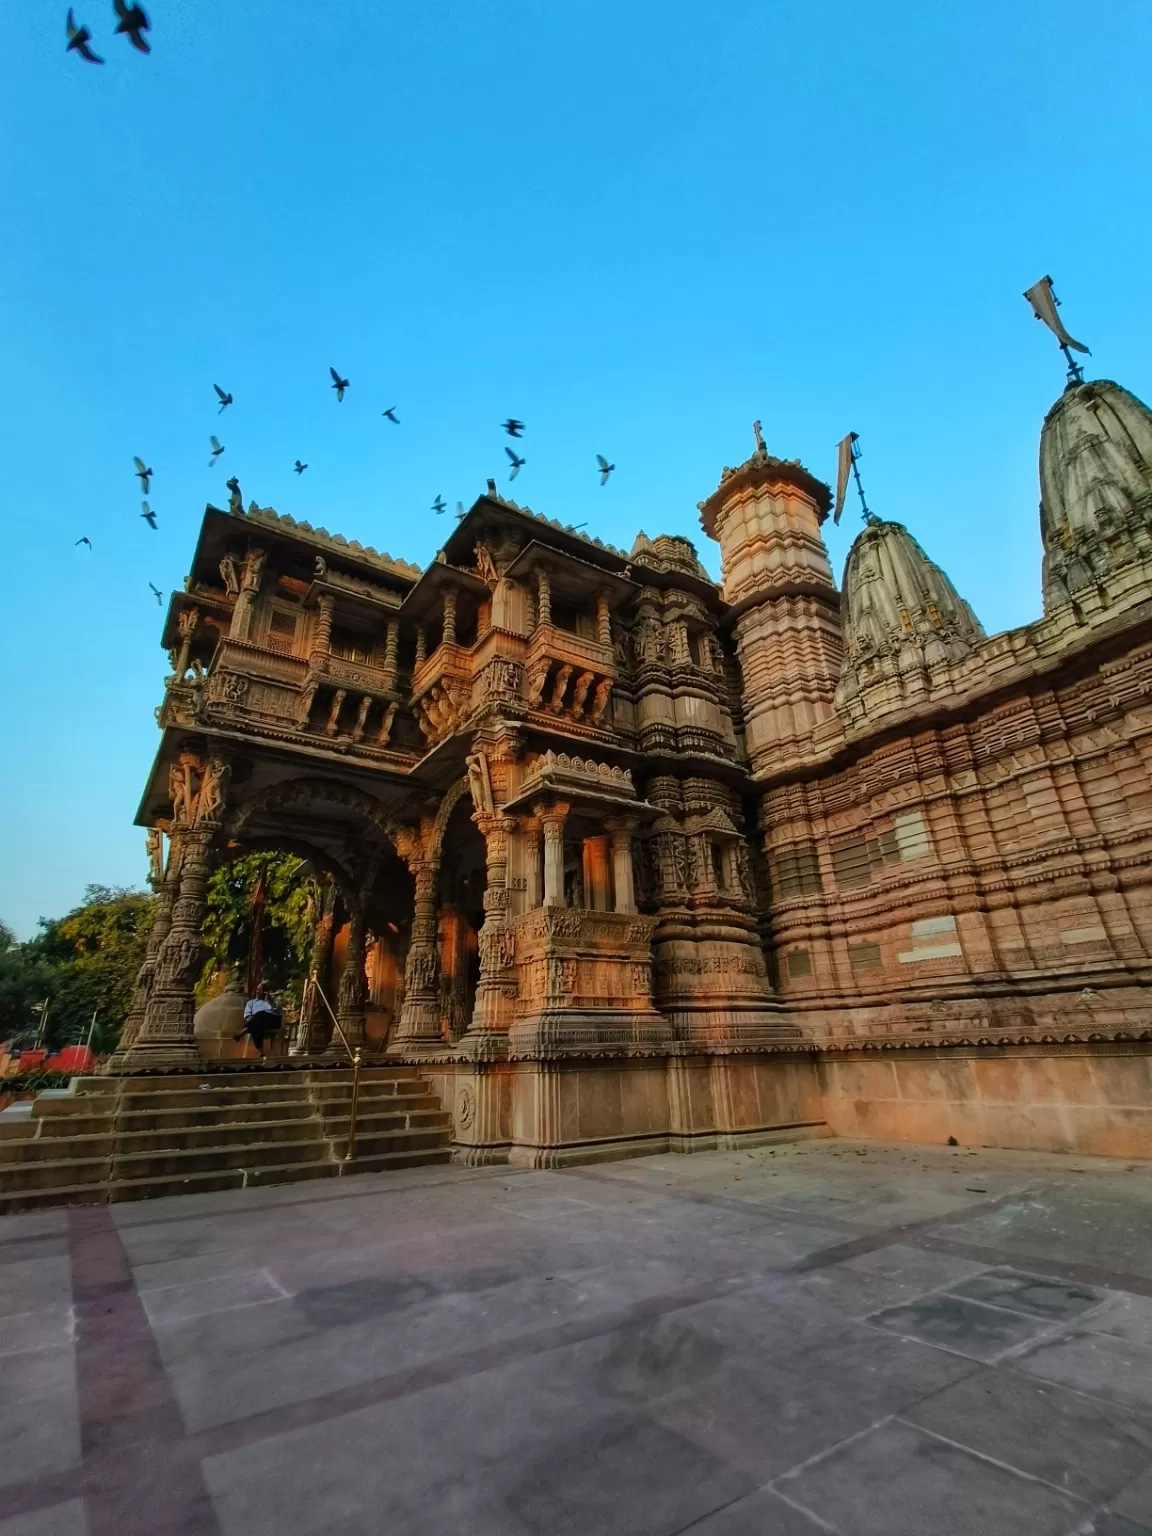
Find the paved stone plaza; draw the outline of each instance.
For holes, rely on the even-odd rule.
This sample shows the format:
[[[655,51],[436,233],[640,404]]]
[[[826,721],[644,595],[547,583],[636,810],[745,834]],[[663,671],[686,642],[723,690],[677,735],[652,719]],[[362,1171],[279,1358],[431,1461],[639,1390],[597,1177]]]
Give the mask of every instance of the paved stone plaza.
[[[340,1181],[8,1217],[0,1221],[0,1536],[306,1536],[530,1536],[673,1536],[925,1536],[1135,1536],[1152,1529],[1152,1190],[1148,1167],[1070,1157],[823,1140],[736,1153],[663,1157],[556,1172],[432,1168]]]

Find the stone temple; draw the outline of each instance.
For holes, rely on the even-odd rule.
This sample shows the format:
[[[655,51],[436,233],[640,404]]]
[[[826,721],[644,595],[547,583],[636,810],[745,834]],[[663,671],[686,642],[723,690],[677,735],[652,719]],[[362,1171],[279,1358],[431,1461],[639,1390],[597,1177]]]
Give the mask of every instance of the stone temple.
[[[259,847],[296,850],[329,879],[313,957],[346,1037],[372,1061],[404,1065],[428,1080],[449,1115],[456,1159],[546,1166],[635,1153],[729,1146],[811,1126],[846,1135],[1152,1155],[1152,412],[1117,383],[1071,383],[1044,420],[1040,449],[1043,617],[992,637],[914,536],[900,524],[871,518],[853,545],[838,589],[822,537],[831,492],[799,463],[758,449],[699,504],[702,531],[721,546],[723,582],[714,584],[686,538],[640,534],[625,552],[532,513],[487,487],[425,571],[256,505],[206,510],[190,573],[164,622],[172,669],[158,716],[163,737],[138,816],[150,832],[159,913],[112,1075],[169,1074],[200,1063],[193,1024],[206,884],[217,862]],[[332,1022],[313,996],[279,1071],[325,1058]]]

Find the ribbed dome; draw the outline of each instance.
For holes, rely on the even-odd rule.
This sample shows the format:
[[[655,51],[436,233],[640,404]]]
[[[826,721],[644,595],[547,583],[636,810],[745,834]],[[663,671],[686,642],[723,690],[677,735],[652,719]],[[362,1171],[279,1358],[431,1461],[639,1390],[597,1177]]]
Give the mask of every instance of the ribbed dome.
[[[984,638],[984,631],[967,603],[958,594],[947,575],[930,560],[917,542],[900,523],[872,520],[858,536],[847,557],[842,586],[841,611],[845,661],[836,696],[836,706],[849,715],[870,714],[951,685],[951,668]]]
[[[1152,412],[1134,395],[1109,379],[1070,385],[1045,418],[1040,444],[1041,532],[1044,545],[1044,602],[1046,610],[1073,597],[1079,589],[1101,585],[1111,572],[1136,557],[1152,554]]]

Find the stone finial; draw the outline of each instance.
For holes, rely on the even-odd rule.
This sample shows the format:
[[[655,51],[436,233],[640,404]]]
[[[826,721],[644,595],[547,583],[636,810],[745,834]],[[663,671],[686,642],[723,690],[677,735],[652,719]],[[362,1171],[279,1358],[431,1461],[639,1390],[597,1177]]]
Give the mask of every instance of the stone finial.
[[[1044,546],[1043,591],[1046,612],[1091,590],[1107,591],[1120,569],[1152,556],[1152,413],[1143,402],[1110,379],[1070,384],[1045,418],[1040,440],[1041,533]]]
[[[863,714],[872,715],[951,686],[951,666],[963,660],[984,637],[984,629],[943,570],[934,563],[903,525],[874,518],[855,539],[845,565],[841,605],[844,664],[835,698],[837,710],[854,720]]]

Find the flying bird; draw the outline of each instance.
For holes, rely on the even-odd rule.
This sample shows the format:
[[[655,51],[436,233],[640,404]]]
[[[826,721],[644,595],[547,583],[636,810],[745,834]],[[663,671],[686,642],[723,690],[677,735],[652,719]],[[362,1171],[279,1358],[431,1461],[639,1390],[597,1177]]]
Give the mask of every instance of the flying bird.
[[[526,463],[526,459],[522,457],[518,457],[512,448],[505,447],[505,451],[513,465],[509,479],[515,479],[517,476],[521,467]]]
[[[162,591],[149,581],[149,588],[155,596],[158,605],[162,607]]]
[[[220,401],[220,414],[227,407],[233,403],[233,395],[222,390],[219,385],[214,384],[214,389]]]
[[[210,439],[211,455],[209,467],[213,467],[221,454],[226,450],[215,435],[211,435]]]
[[[88,547],[89,551],[91,551],[92,547],[90,540],[87,536],[83,536],[75,542],[76,546],[82,544]]]
[[[344,395],[344,391],[351,385],[349,380],[341,377],[335,368],[330,367],[330,373],[334,382],[331,387],[336,390],[338,402],[342,402]]]
[[[125,4],[123,0],[114,0],[114,8],[120,20],[115,30],[117,34],[126,34],[132,46],[143,53],[150,53],[150,46],[145,38],[141,35],[143,31],[150,30],[150,24],[146,14],[140,5],[134,0],[130,6]]]
[[[148,502],[144,501],[142,504],[143,509],[141,515],[142,519],[146,520],[153,531],[157,530],[157,515],[150,507]]]
[[[153,469],[145,467],[143,460],[135,455],[134,460],[136,467],[135,472],[140,479],[144,495],[148,494],[150,486],[150,478],[153,474]]]
[[[511,417],[501,424],[503,428],[512,438],[519,438],[525,429],[525,424],[517,419]]]
[[[456,508],[456,517],[458,521],[462,521],[466,514],[464,506],[462,502],[458,500]]]
[[[309,466],[305,463],[302,463],[297,457],[294,467],[295,472],[299,475],[303,473]]]
[[[76,51],[85,59],[96,64],[104,64],[104,59],[94,54],[88,46],[92,36],[90,30],[85,26],[76,26],[72,8],[70,8],[67,16],[66,27],[68,40],[66,51]]]
[[[601,486],[606,484],[611,473],[615,470],[616,466],[607,462],[603,455],[597,453],[596,457],[599,465],[600,481]]]
[[[437,515],[443,514],[446,510],[446,504],[443,500],[442,495],[438,493],[438,495],[431,508]]]
[[[390,407],[383,412],[382,415],[394,424],[399,424],[398,419],[395,414],[396,407]]]

